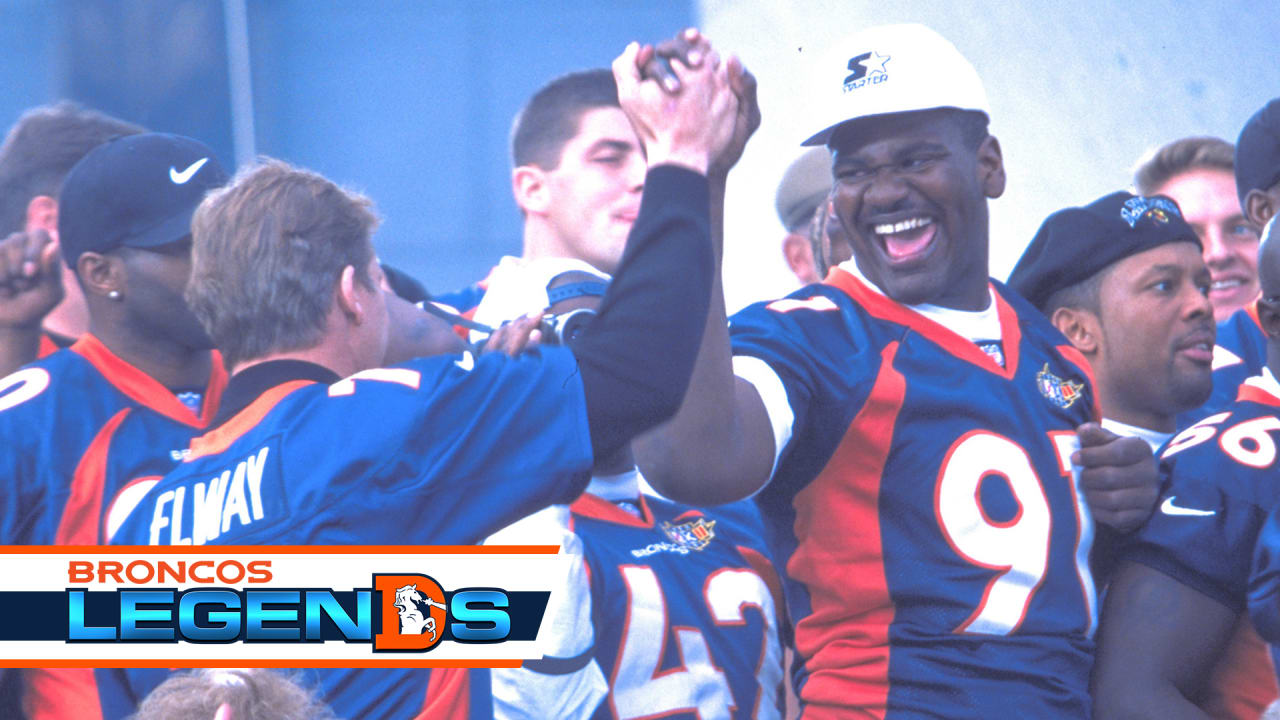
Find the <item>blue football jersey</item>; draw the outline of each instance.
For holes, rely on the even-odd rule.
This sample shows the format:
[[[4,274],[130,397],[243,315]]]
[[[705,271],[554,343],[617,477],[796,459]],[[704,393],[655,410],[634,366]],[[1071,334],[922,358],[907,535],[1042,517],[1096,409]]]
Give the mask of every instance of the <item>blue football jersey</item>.
[[[0,505],[0,544],[52,544],[70,491],[71,481],[85,453],[104,424],[123,409],[139,408],[195,430],[204,427],[216,412],[220,395],[227,379],[219,357],[213,357],[211,375],[199,417],[157,381],[122,360],[89,334],[70,347],[28,365],[0,381],[0,446],[3,450],[3,501]]]
[[[1192,411],[1179,415],[1177,422],[1178,428],[1184,428],[1214,413],[1235,400],[1238,388],[1245,380],[1260,373],[1266,363],[1266,338],[1261,329],[1255,301],[1218,324],[1212,363],[1212,374],[1213,386],[1209,399],[1200,407]]]
[[[730,321],[736,373],[755,384],[775,426],[780,454],[771,482],[754,497],[765,519],[774,559],[781,565],[798,658],[793,678],[807,718],[846,717],[855,710],[876,717],[1087,717],[1097,599],[1088,560],[1094,524],[1068,459],[1078,445],[1073,428],[1097,417],[1087,363],[1036,310],[995,282],[991,290],[1000,330],[999,355],[873,290],[845,270],[835,269],[824,284],[811,285],[782,300],[749,306]]]
[[[691,719],[782,718],[781,584],[762,544],[759,518],[741,504],[699,510],[655,497],[639,497],[638,516],[605,499],[587,492],[568,508],[550,508],[501,532],[489,542],[557,542],[581,563],[572,570],[559,612],[550,617],[552,658],[526,663],[521,669],[493,670],[496,718],[588,718],[618,720],[658,717]]]
[[[1240,387],[1238,400],[1174,436],[1160,453],[1160,466],[1164,484],[1160,506],[1135,536],[1124,556],[1154,568],[1239,613],[1245,608],[1251,556],[1265,518],[1280,499],[1280,483],[1276,483],[1275,447],[1266,430],[1280,428],[1280,387],[1269,374],[1249,379]]]
[[[0,467],[0,544],[54,544],[61,526],[79,535],[89,529],[78,526],[84,516],[63,517],[76,476],[95,472],[89,456],[105,425],[130,413],[156,419],[188,438],[215,415],[227,378],[218,354],[211,355],[211,377],[204,391],[202,411],[197,416],[166,387],[109,351],[95,336],[85,335],[68,349],[58,350],[0,380],[0,448],[4,449]],[[27,715],[33,719],[81,716],[95,703],[91,672],[78,669],[29,669],[22,672]],[[146,458],[152,450],[140,445],[132,450]]]
[[[1221,422],[1220,427],[1232,426],[1236,431],[1230,439],[1224,431],[1221,443],[1240,456],[1233,458],[1251,467],[1257,488],[1253,491],[1263,516],[1258,524],[1257,539],[1252,549],[1248,587],[1248,611],[1260,636],[1275,648],[1280,646],[1280,483],[1276,482],[1276,446],[1272,432],[1280,429],[1280,387],[1268,371],[1264,376],[1268,382],[1264,384],[1253,378],[1241,388],[1241,399],[1246,399],[1246,392],[1252,391],[1252,399],[1258,407],[1252,418],[1240,417],[1247,422],[1240,422],[1233,416]],[[1213,416],[1201,425],[1218,417]]]
[[[1124,557],[1148,566],[1209,597],[1236,613],[1243,613],[1246,604],[1252,554],[1265,518],[1280,499],[1280,486],[1275,482],[1274,445],[1265,428],[1279,428],[1280,388],[1269,373],[1246,381],[1239,389],[1237,400],[1173,437],[1159,455],[1164,482],[1160,506],[1133,538]],[[1241,622],[1224,657],[1218,661],[1202,702],[1206,710],[1216,709],[1215,716],[1238,717],[1257,716],[1279,693],[1273,672],[1259,672],[1260,667],[1270,668],[1271,660],[1248,622]],[[1272,449],[1272,460],[1265,459],[1267,445]]]
[[[160,479],[180,465],[191,440],[200,434],[200,430],[155,413],[126,408],[115,415],[102,427],[87,448],[72,478],[69,496],[61,514],[54,541],[57,545],[91,545],[107,543],[137,504]]]
[[[193,439],[182,464],[152,487],[111,539],[115,544],[232,544],[236,545],[379,544],[474,544],[502,526],[550,504],[567,502],[583,490],[593,458],[584,397],[574,355],[566,348],[542,348],[513,359],[500,354],[422,358],[398,367],[366,370],[330,385],[300,378],[276,385],[209,433]],[[446,717],[482,717],[490,712],[487,702],[472,706],[475,716],[461,706],[426,693],[444,674],[424,670],[314,669],[325,699],[341,717],[410,717],[432,702],[458,708]],[[143,697],[151,688],[152,675],[142,671],[98,672],[102,700]],[[123,704],[108,708],[108,719],[130,710]]]

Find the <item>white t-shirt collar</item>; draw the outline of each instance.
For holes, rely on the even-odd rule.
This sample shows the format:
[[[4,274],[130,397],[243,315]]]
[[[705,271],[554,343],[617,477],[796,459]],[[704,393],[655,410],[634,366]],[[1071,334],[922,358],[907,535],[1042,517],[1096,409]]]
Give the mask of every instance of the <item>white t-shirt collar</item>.
[[[978,311],[964,311],[930,304],[904,305],[906,307],[961,336],[973,342],[988,340],[1001,340],[1002,336],[998,311],[993,290],[989,287],[989,303],[985,309]],[[857,267],[855,260],[851,259],[839,264],[839,268],[854,276],[857,280],[874,292],[886,297],[880,288],[866,278]]]

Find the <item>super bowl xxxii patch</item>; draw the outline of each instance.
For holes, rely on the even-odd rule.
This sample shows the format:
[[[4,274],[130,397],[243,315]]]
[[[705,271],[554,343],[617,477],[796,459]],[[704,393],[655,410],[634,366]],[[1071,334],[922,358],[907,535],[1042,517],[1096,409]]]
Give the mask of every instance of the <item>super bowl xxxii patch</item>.
[[[703,550],[715,536],[714,527],[717,521],[700,517],[693,521],[673,525],[667,522],[663,522],[662,529],[672,542],[680,546],[693,550]]]
[[[1122,217],[1131,227],[1135,227],[1139,220],[1148,216],[1156,223],[1163,224],[1169,221],[1168,214],[1181,217],[1178,207],[1172,202],[1160,197],[1135,197],[1126,201],[1121,211]]]
[[[1036,376],[1036,384],[1042,395],[1060,408],[1069,409],[1082,394],[1083,384],[1073,381],[1060,378],[1049,371],[1048,362]]]

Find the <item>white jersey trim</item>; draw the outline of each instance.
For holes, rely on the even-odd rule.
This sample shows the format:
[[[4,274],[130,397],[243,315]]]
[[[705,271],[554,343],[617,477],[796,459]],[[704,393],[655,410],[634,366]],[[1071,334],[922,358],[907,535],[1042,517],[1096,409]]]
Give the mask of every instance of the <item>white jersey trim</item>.
[[[794,425],[794,412],[789,403],[783,383],[773,368],[764,361],[756,357],[736,354],[733,358],[733,369],[736,376],[749,383],[755,388],[764,405],[773,432],[775,444],[775,456],[769,477],[772,478],[776,472],[781,455],[791,439]]]
[[[1104,417],[1100,423],[1103,428],[1118,435],[1126,437],[1138,437],[1145,441],[1151,448],[1154,453],[1172,437],[1174,433],[1165,433],[1127,424],[1116,420]]]
[[[1272,373],[1269,368],[1263,367],[1261,374],[1246,379],[1243,384],[1248,385],[1263,391],[1279,399],[1280,399],[1280,384]]]

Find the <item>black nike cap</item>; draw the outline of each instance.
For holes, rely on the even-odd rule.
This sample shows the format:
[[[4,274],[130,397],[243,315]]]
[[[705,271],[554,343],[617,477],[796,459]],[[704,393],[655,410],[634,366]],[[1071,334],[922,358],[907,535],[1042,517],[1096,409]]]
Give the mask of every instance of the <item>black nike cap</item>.
[[[1086,280],[1119,260],[1167,243],[1182,242],[1201,243],[1173,200],[1163,195],[1144,197],[1116,191],[1082,207],[1071,207],[1053,213],[1046,219],[1009,276],[1007,284],[1043,312],[1053,293]]]
[[[192,215],[209,190],[220,187],[228,181],[228,175],[209,147],[199,141],[183,136],[159,133],[147,133],[113,139],[91,151],[74,166],[66,177],[59,197],[58,232],[64,258],[72,267],[85,251],[102,252],[125,246],[143,248],[160,246],[177,241],[189,234]]]

